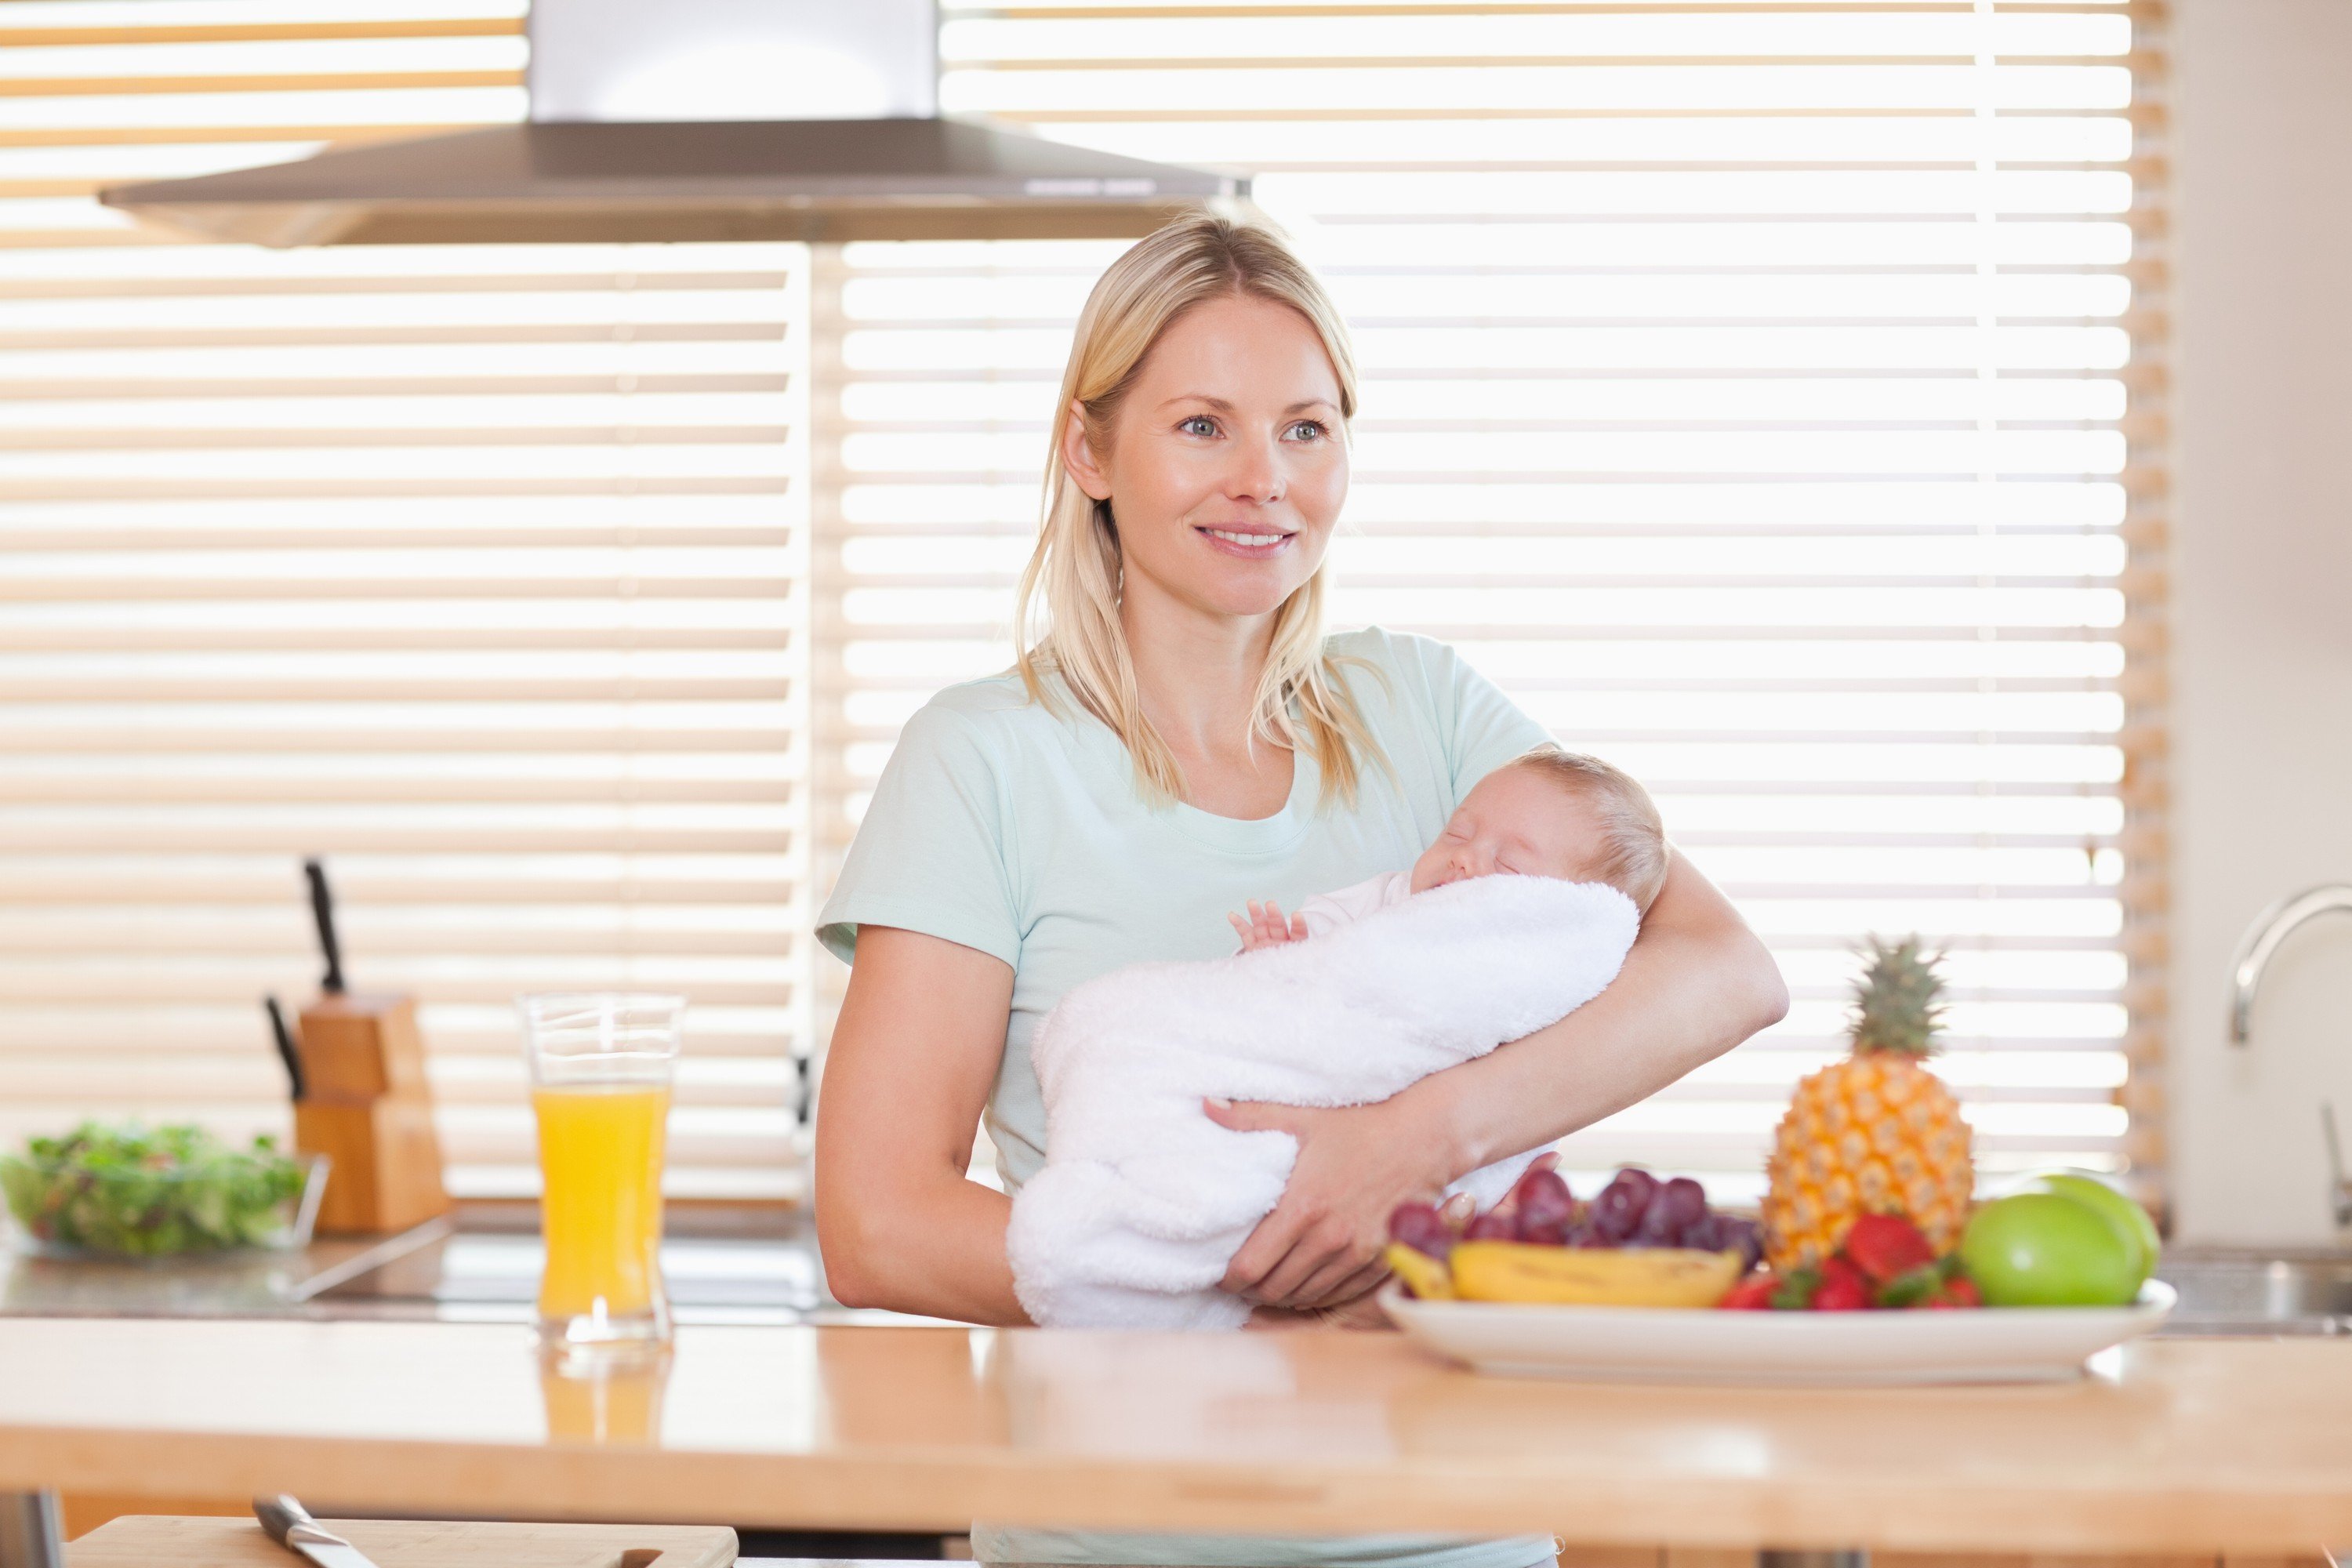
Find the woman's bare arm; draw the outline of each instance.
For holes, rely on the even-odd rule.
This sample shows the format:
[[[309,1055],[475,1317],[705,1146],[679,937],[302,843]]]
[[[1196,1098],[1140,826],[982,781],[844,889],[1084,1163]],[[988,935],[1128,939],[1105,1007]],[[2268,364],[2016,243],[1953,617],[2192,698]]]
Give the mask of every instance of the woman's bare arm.
[[[1223,1287],[1266,1304],[1300,1308],[1344,1300],[1376,1281],[1387,1214],[1399,1202],[1432,1198],[1443,1185],[1485,1164],[1563,1136],[1647,1097],[1785,1016],[1789,996],[1776,964],[1726,898],[1678,855],[1621,973],[1604,993],[1559,1021],[1486,1057],[1432,1076],[1383,1103],[1333,1110],[1264,1105],[1211,1109],[1221,1123],[1243,1129],[1278,1128],[1299,1137],[1300,1153],[1281,1201],[1235,1255]]]
[[[1010,1200],[966,1177],[974,1134],[1003,1053],[1013,974],[1001,960],[946,940],[893,927],[862,927],[849,985],[826,1059],[817,1125],[815,1195],[819,1239],[831,1291],[842,1302],[989,1324],[1025,1324],[1004,1252]]]

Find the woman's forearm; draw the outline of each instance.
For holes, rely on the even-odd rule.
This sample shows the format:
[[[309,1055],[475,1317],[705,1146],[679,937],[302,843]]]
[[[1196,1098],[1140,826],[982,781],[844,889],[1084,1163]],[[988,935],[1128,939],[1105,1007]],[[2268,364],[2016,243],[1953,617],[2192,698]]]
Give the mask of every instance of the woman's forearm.
[[[1475,1061],[1433,1075],[1398,1097],[1443,1145],[1454,1176],[1566,1135],[1644,1099],[1786,1016],[1788,993],[1773,960],[1725,898],[1679,855],[1620,973],[1601,994],[1559,1022]]]
[[[868,1307],[990,1325],[1024,1325],[1029,1321],[1014,1293],[1004,1242],[1011,1205],[1003,1194],[960,1176],[895,1185],[896,1191],[869,1192],[856,1203],[828,1205],[819,1199],[820,1226],[832,1294],[848,1307]]]

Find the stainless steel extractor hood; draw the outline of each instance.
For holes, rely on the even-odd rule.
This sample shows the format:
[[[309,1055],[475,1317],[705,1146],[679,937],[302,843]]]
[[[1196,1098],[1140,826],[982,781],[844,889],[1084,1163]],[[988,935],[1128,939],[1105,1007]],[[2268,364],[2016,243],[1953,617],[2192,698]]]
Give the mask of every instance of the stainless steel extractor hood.
[[[276,246],[351,244],[1119,237],[1143,235],[1178,212],[1245,202],[1246,179],[1101,153],[937,114],[935,0],[536,0],[530,13],[530,122],[321,153],[290,164],[108,189],[105,204],[208,237]]]

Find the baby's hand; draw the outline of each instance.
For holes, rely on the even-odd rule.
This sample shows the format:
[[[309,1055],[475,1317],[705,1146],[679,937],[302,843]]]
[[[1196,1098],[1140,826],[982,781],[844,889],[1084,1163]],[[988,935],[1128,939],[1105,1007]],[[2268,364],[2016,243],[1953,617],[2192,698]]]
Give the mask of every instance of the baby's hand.
[[[1250,900],[1248,904],[1249,917],[1229,912],[1228,918],[1240,938],[1244,952],[1306,940],[1309,933],[1303,916],[1294,915],[1286,919],[1276,902]]]

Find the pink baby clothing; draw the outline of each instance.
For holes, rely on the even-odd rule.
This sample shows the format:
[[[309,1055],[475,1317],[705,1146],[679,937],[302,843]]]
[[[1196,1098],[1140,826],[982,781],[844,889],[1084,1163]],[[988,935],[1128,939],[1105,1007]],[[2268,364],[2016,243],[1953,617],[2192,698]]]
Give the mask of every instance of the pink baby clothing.
[[[1305,921],[1309,937],[1321,936],[1341,926],[1351,924],[1379,910],[1403,902],[1412,893],[1410,870],[1381,875],[1327,894],[1312,896],[1302,902],[1296,913]]]

